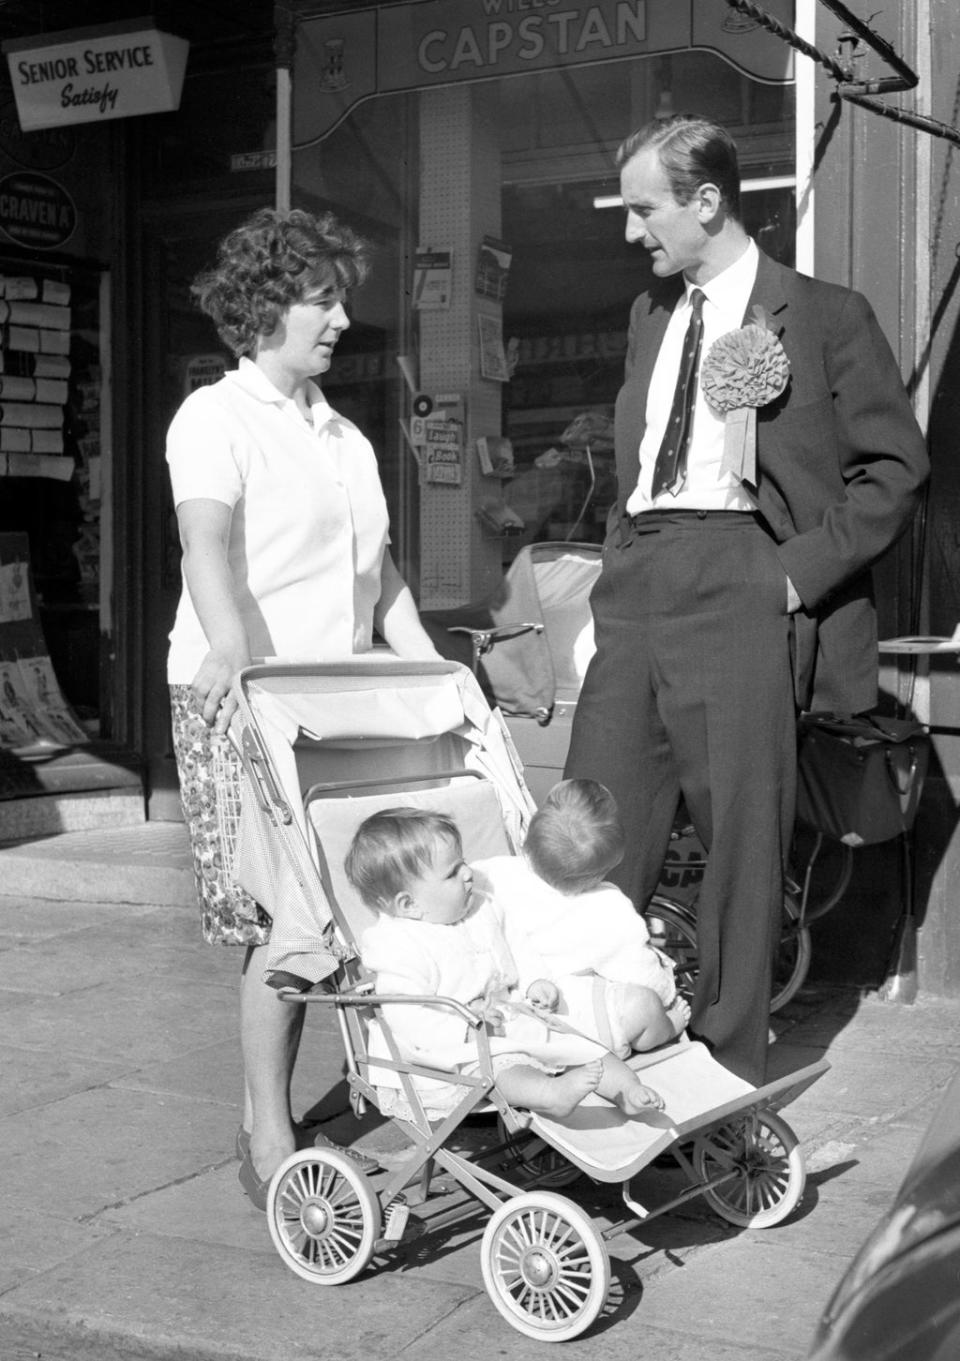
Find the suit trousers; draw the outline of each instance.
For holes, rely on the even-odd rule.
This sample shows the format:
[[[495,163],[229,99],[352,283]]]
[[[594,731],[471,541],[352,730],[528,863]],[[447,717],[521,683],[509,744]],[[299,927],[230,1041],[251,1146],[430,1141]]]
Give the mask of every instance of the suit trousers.
[[[650,512],[605,546],[603,569],[591,599],[597,643],[577,705],[565,776],[597,778],[615,795],[626,830],[625,858],[610,876],[642,911],[658,885],[680,794],[709,856],[697,906],[699,967],[689,1031],[706,1042],[720,1062],[753,1084],[764,1081],[773,957],[780,931],[785,867],[793,823],[796,776],[796,734],[786,577],[773,541],[756,515],[736,512]]]

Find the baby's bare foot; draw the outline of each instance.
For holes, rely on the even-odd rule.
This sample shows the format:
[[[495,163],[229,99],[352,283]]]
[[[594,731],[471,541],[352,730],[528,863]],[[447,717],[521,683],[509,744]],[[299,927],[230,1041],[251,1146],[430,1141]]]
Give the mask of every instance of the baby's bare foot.
[[[616,1103],[627,1116],[634,1116],[648,1113],[653,1110],[662,1110],[664,1106],[663,1098],[654,1090],[638,1080],[623,1087],[615,1099]]]
[[[666,1010],[666,1014],[673,1028],[674,1036],[680,1035],[686,1028],[689,1023],[691,1012],[690,1005],[685,999],[678,995]]]
[[[595,1091],[603,1075],[603,1061],[599,1059],[568,1070],[552,1079],[549,1084],[549,1091],[543,1107],[543,1112],[557,1118],[563,1118],[571,1114],[581,1102],[590,1092]]]

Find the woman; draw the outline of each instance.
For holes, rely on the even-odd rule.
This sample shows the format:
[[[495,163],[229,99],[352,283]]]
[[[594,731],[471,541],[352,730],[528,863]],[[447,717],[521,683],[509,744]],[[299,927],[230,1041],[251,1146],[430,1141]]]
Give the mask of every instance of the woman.
[[[289,1088],[305,1010],[282,1002],[263,978],[271,920],[264,910],[223,873],[213,768],[215,757],[237,760],[224,736],[237,706],[230,685],[252,658],[277,656],[330,660],[371,649],[374,626],[398,656],[434,660],[438,654],[421,626],[413,598],[389,554],[387,512],[373,449],[358,428],[329,408],[316,379],[329,369],[335,345],[349,323],[345,307],[349,291],[363,281],[368,270],[367,245],[332,216],[263,209],[222,240],[216,267],[195,280],[193,294],[239,362],[237,370],[187,396],[168,429],[167,455],[182,547],[183,589],[170,639],[168,670],[181,795],[191,836],[205,940],[246,946],[241,985],[241,1035],[245,1081],[244,1117],[237,1139],[241,1184],[253,1203],[264,1209],[268,1179],[295,1147]]]

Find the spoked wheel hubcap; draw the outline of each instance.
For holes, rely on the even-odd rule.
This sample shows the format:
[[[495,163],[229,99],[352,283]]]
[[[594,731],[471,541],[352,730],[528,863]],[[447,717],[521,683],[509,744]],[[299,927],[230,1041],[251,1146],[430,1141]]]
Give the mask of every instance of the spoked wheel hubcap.
[[[301,1206],[299,1212],[300,1222],[305,1232],[314,1239],[321,1239],[329,1235],[333,1222],[333,1216],[329,1204],[324,1200],[318,1197],[310,1197]]]
[[[358,1201],[354,1187],[329,1170],[311,1167],[297,1172],[288,1179],[281,1192],[280,1207],[288,1238],[293,1242],[301,1239],[301,1252],[319,1268],[328,1265],[332,1268],[339,1266],[354,1254],[363,1235],[364,1219],[362,1206]]]
[[[561,1275],[559,1263],[554,1255],[543,1248],[534,1248],[523,1252],[517,1264],[518,1272],[525,1286],[534,1290],[550,1290],[556,1287]]]

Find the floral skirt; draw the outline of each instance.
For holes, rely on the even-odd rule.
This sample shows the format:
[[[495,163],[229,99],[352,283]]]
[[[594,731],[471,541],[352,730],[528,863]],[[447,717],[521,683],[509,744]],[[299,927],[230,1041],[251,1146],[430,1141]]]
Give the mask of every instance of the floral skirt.
[[[232,872],[243,770],[236,750],[228,739],[217,734],[203,721],[202,706],[188,684],[170,685],[173,739],[183,812],[190,837],[203,937],[209,943],[257,946],[268,942],[272,918],[236,881]]]

